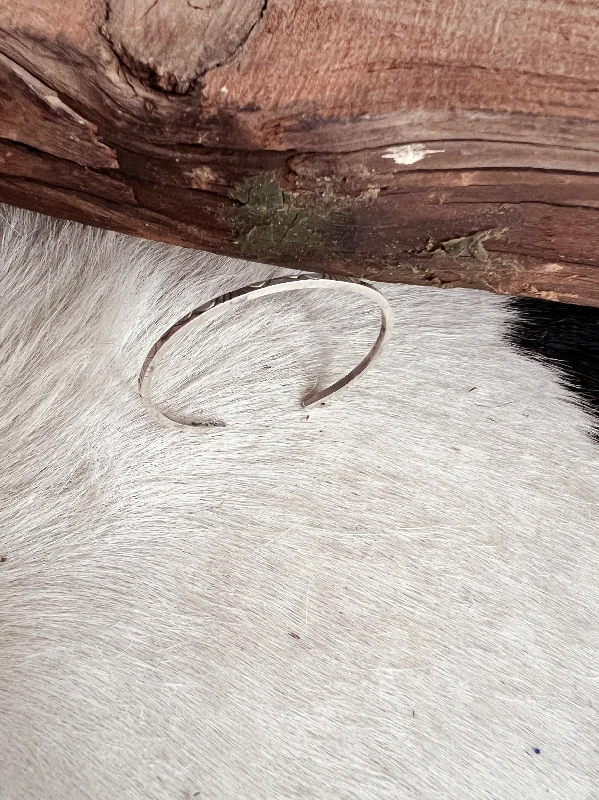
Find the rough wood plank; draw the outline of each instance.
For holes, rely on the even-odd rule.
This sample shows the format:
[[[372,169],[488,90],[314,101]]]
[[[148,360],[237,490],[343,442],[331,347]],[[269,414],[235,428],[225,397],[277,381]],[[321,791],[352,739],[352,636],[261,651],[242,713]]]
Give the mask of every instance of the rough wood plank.
[[[118,164],[115,151],[99,140],[96,126],[67,106],[54,91],[17,64],[0,53],[0,137],[22,143],[70,160],[78,164],[100,168],[117,168]]]
[[[364,264],[361,274],[370,279],[446,288],[459,287],[485,290],[507,295],[519,295],[569,303],[599,306],[599,285],[596,266],[544,259],[491,251],[489,242],[488,256],[483,262],[471,257],[453,257],[440,249],[425,257],[405,256],[385,266],[379,263]],[[239,255],[231,231],[224,235],[222,231],[212,232],[212,239],[207,231],[176,221],[165,215],[143,208],[109,204],[93,197],[40,185],[33,195],[27,180],[0,178],[0,195],[9,203],[45,213],[52,208],[52,215],[159,241],[216,251],[215,239],[220,253],[232,256]],[[341,273],[356,274],[352,262],[339,257],[331,266]],[[317,268],[319,264],[313,255],[303,261],[305,266]],[[291,259],[288,266],[298,266]]]
[[[599,89],[594,31],[599,9],[591,0],[555,4],[538,0],[517,4],[503,0],[246,0],[0,0],[0,169],[0,200],[134,234],[274,263],[443,286],[470,286],[599,305]]]
[[[304,154],[292,157],[289,162],[290,169],[301,179],[314,179],[337,175],[343,175],[353,189],[360,190],[376,186],[382,188],[404,173],[412,173],[415,181],[424,179],[416,173],[445,170],[468,171],[487,169],[502,169],[506,170],[523,169],[539,171],[538,180],[548,182],[543,170],[551,170],[555,172],[599,173],[599,151],[508,142],[480,141],[459,141],[445,139],[437,141],[423,141],[376,149],[365,149],[352,153]]]
[[[521,4],[491,0],[329,0],[272,1],[264,18],[262,35],[253,37],[235,62],[214,70],[206,78],[204,92],[207,113],[223,108],[247,109],[244,120],[254,140],[262,146],[303,149],[301,142],[317,150],[332,149],[327,133],[336,139],[340,126],[347,128],[342,147],[353,150],[376,146],[376,139],[392,137],[391,144],[402,139],[391,131],[400,119],[421,127],[424,137],[429,139],[437,121],[459,121],[461,138],[483,138],[490,119],[498,122],[490,138],[507,139],[503,132],[527,124],[530,141],[547,141],[559,133],[558,125],[546,133],[544,120],[586,119],[596,125],[599,114],[598,56],[594,32],[599,24],[599,6],[590,0],[572,0],[567,3],[536,2]],[[533,114],[544,122],[539,125],[520,116]],[[345,120],[360,121],[348,129]]]
[[[118,174],[104,174],[64,159],[60,159],[8,141],[0,139],[0,175],[18,177],[41,183],[88,193],[114,202],[135,205],[136,202],[133,191]]]
[[[236,255],[235,247],[226,248],[233,238],[230,231],[224,237],[221,230],[214,232],[185,223],[139,205],[129,205],[111,202],[93,195],[36,183],[32,192],[32,183],[25,179],[0,177],[0,197],[9,204],[26,208],[60,218],[67,219],[102,228],[106,228],[134,236],[198,249],[218,251],[226,255]]]

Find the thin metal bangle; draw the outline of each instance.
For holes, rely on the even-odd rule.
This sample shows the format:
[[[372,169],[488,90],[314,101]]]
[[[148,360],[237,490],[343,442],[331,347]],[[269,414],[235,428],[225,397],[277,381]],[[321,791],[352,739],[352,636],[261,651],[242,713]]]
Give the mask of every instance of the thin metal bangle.
[[[390,305],[384,296],[370,284],[341,276],[312,273],[302,273],[297,275],[276,278],[250,285],[222,295],[197,307],[170,327],[151,348],[143,363],[139,376],[139,391],[146,409],[154,419],[171,428],[180,429],[192,429],[209,432],[222,428],[224,424],[199,422],[182,422],[170,416],[156,406],[151,398],[152,381],[155,370],[170,347],[189,329],[221,314],[230,308],[262,296],[302,289],[320,289],[332,287],[368,297],[377,303],[381,311],[381,325],[377,339],[367,356],[346,375],[323,390],[312,389],[300,402],[303,407],[311,406],[345,387],[372,364],[380,352],[384,341],[391,334],[393,313]]]

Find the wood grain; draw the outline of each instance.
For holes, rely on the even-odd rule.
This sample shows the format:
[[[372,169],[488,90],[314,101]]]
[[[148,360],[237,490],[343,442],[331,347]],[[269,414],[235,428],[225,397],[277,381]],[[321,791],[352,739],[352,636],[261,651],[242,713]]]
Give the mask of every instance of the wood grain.
[[[113,168],[118,166],[114,151],[98,139],[96,126],[75,112],[62,101],[57,93],[5,56],[0,53],[0,137],[25,144],[82,165]]]
[[[264,5],[264,0],[187,0],[181,3],[168,0],[111,0],[107,5],[107,19],[101,30],[117,55],[137,77],[152,87],[166,92],[185,93],[210,69],[223,64],[245,43],[259,19]]]
[[[599,7],[593,0],[554,3],[539,0],[223,0],[0,0],[0,200],[133,234],[271,263],[440,286],[467,286],[599,306],[599,47],[596,35]]]

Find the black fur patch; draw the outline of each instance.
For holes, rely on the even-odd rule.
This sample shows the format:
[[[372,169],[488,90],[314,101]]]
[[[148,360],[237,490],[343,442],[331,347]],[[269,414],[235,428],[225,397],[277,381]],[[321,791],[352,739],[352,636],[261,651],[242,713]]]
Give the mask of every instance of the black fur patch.
[[[514,298],[507,303],[511,314],[507,336],[508,341],[524,353],[553,368],[564,386],[577,394],[580,405],[595,418],[593,429],[594,436],[599,442],[599,308],[586,307],[526,298]]]

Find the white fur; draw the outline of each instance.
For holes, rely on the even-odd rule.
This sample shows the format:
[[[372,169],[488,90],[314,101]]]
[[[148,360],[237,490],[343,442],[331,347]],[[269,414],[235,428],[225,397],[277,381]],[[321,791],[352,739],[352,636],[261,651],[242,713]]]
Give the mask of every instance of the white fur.
[[[185,412],[219,416],[229,427],[210,436],[167,431],[147,419],[136,391],[136,373],[155,338],[182,314],[217,293],[271,275],[272,269],[141,241],[5,209],[0,260],[0,554],[8,558],[0,567],[0,799],[5,800],[435,800],[591,799],[599,797],[599,551],[597,446],[587,437],[588,421],[548,369],[510,350],[501,336],[507,313],[502,299],[482,293],[382,285],[396,312],[395,336],[377,366],[340,395],[313,411],[301,410],[298,401],[310,386],[352,365],[376,335],[377,311],[344,296],[303,292],[260,301],[188,338],[156,379],[162,401]],[[199,379],[180,394],[176,386],[196,375]]]

